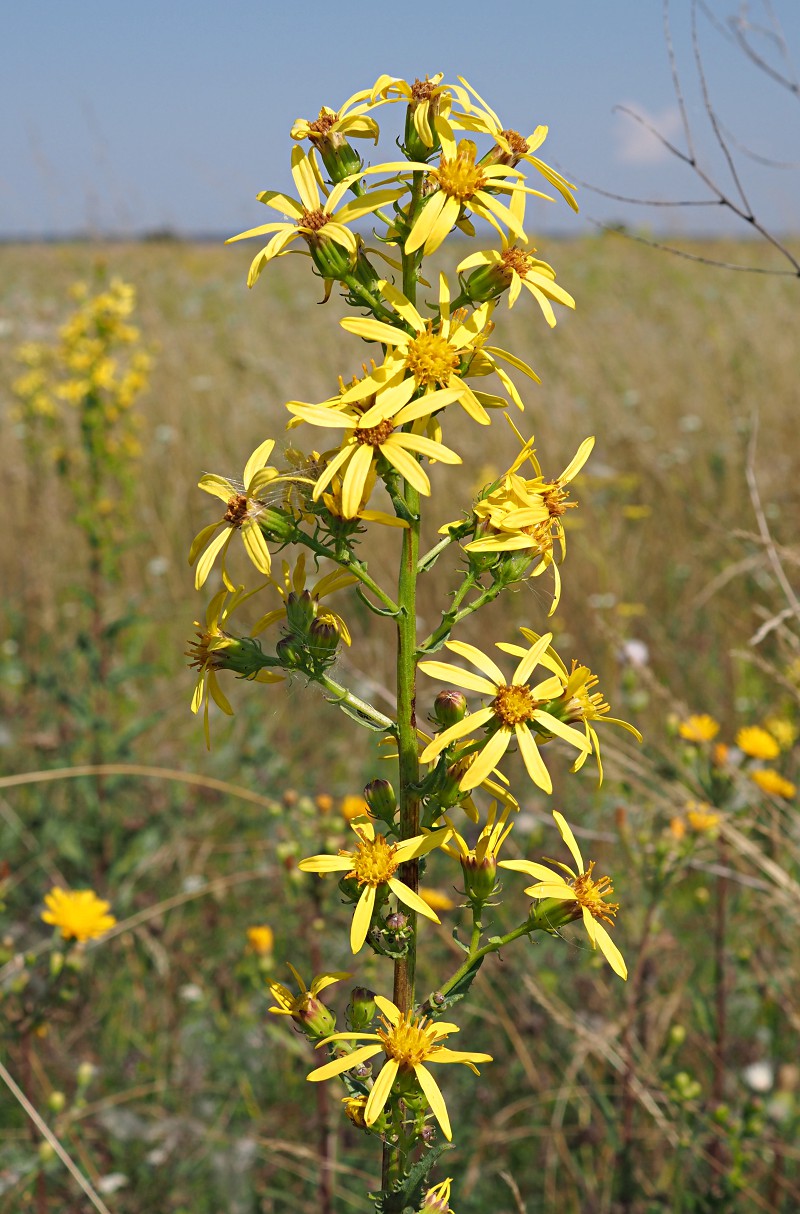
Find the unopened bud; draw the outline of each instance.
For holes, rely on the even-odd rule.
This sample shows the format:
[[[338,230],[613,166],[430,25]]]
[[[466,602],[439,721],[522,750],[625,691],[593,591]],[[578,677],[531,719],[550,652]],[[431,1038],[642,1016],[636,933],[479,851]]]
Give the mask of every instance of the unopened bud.
[[[363,987],[356,987],[352,991],[346,1014],[348,1024],[353,1031],[362,1032],[368,1029],[376,1013],[375,993]]]
[[[291,631],[300,636],[305,636],[314,620],[315,612],[315,604],[311,595],[306,589],[299,594],[291,590],[286,599],[286,613],[287,623]]]
[[[286,668],[297,668],[303,666],[305,656],[303,646],[298,643],[294,638],[288,637],[283,637],[278,642],[276,646],[276,656],[281,665]]]
[[[467,707],[466,698],[462,692],[453,689],[449,689],[439,693],[434,702],[434,717],[437,723],[446,729],[462,721],[465,715]]]
[[[332,659],[338,647],[340,637],[338,628],[331,617],[319,617],[313,621],[309,630],[309,642],[308,647],[311,654],[318,660]]]
[[[397,807],[396,795],[390,782],[384,779],[376,778],[364,787],[364,797],[370,810],[374,816],[386,822],[393,821]]]
[[[55,1113],[61,1112],[64,1108],[66,1104],[66,1097],[63,1091],[55,1090],[50,1093],[47,1102],[49,1110]]]
[[[474,853],[460,857],[466,895],[475,903],[483,904],[493,895],[497,878],[497,860],[495,855],[488,853],[482,860],[478,860]]]
[[[318,1040],[330,1035],[335,1031],[336,1019],[335,1013],[314,996],[309,995],[304,1002],[304,1006],[291,1013],[292,1018],[309,1038]]]

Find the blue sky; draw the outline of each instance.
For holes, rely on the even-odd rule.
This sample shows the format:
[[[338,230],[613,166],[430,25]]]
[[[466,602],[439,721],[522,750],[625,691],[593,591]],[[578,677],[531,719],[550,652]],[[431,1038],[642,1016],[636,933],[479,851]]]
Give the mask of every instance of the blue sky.
[[[551,127],[542,155],[573,179],[634,197],[696,199],[708,197],[690,171],[663,152],[641,127],[614,112],[620,104],[635,108],[678,144],[685,147],[665,43],[661,0],[428,0],[377,4],[330,0],[292,5],[253,0],[133,0],[29,0],[5,9],[0,69],[0,236],[66,235],[83,230],[130,235],[167,226],[183,234],[228,234],[268,219],[255,197],[257,190],[288,187],[291,120],[315,116],[322,104],[334,106],[384,72],[411,78],[442,70],[448,80],[463,74],[490,102],[507,124],[527,134],[540,122]],[[769,81],[701,11],[698,26],[708,88],[722,123],[742,147],[734,152],[756,213],[778,231],[800,231],[800,169],[760,165],[751,155],[782,163],[800,160],[800,104],[796,96]],[[719,208],[665,210],[632,207],[580,188],[581,215],[573,220],[563,205],[542,203],[534,221],[547,231],[585,232],[593,222],[621,222],[676,232],[735,230]],[[690,123],[701,157],[725,188],[732,188],[705,117],[692,50],[689,0],[671,0],[671,24]],[[800,0],[773,0],[772,6],[800,71]],[[706,0],[706,8],[720,23],[741,10],[740,0]],[[785,67],[773,40],[754,30],[752,43],[781,71]],[[767,20],[765,0],[751,0],[746,11],[755,26]]]

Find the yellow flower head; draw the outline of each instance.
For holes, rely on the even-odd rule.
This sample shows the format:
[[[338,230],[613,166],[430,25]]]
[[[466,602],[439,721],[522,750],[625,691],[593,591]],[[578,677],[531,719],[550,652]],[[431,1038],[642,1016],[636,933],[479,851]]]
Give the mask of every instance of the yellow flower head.
[[[420,1210],[420,1214],[454,1214],[449,1204],[452,1177],[446,1179],[428,1190]]]
[[[358,1033],[336,1034],[319,1043],[319,1047],[338,1040],[362,1040],[371,1042],[312,1071],[307,1078],[313,1082],[326,1080],[360,1065],[382,1052],[386,1060],[371,1089],[364,1112],[365,1125],[372,1126],[383,1111],[398,1079],[407,1092],[409,1082],[415,1082],[428,1102],[446,1138],[452,1140],[452,1132],[444,1099],[436,1081],[428,1068],[430,1063],[460,1063],[468,1066],[477,1074],[476,1063],[491,1061],[493,1056],[483,1053],[453,1051],[441,1043],[458,1030],[455,1024],[416,1017],[413,1012],[401,1012],[394,1003],[381,996],[375,996],[375,1002],[382,1014],[382,1026],[376,1033]]]
[[[471,271],[464,287],[472,300],[490,299],[507,291],[509,309],[514,306],[524,287],[537,302],[549,327],[555,327],[557,320],[551,301],[555,301],[571,309],[575,309],[575,300],[567,291],[555,282],[556,274],[552,266],[534,256],[535,250],[523,250],[516,242],[510,243],[504,236],[502,250],[489,249],[472,254],[458,263],[457,272],[460,276]]]
[[[536,743],[558,736],[582,752],[591,753],[592,743],[584,736],[544,708],[562,693],[565,681],[559,665],[546,653],[553,634],[547,633],[527,650],[521,650],[522,656],[509,682],[492,659],[474,646],[460,641],[447,641],[447,648],[468,661],[482,673],[476,675],[452,664],[426,660],[419,664],[419,669],[427,675],[492,697],[491,703],[443,731],[425,748],[420,757],[422,762],[430,762],[452,743],[485,728],[484,741],[473,743],[471,749],[478,753],[458,786],[465,791],[477,787],[495,768],[513,741],[517,743],[528,773],[535,784],[547,792],[552,792],[552,782]],[[539,664],[553,672],[548,678],[533,686],[529,685],[530,676]]]
[[[258,925],[249,927],[246,932],[248,944],[253,952],[262,957],[271,955],[273,950],[274,942],[274,934],[272,929],[267,925]]]
[[[307,987],[297,970],[291,963],[287,963],[299,988],[297,996],[281,983],[274,981],[269,984],[270,992],[277,1005],[268,1009],[271,1014],[289,1016],[312,1038],[322,1037],[331,1032],[335,1025],[335,1016],[318,997],[323,990],[335,983],[350,977],[350,973],[342,972],[326,973],[319,975],[312,980],[311,986]]]
[[[110,903],[101,899],[91,890],[69,891],[56,887],[47,894],[44,899],[47,910],[41,914],[42,921],[57,927],[65,940],[73,938],[80,942],[99,938],[117,922],[115,916],[108,914]]]
[[[423,458],[449,464],[461,464],[461,457],[447,447],[415,431],[405,429],[405,424],[429,416],[431,406],[426,398],[406,404],[394,394],[375,395],[362,386],[367,382],[363,380],[345,394],[321,405],[310,405],[290,401],[287,407],[294,415],[311,424],[346,431],[339,451],[329,462],[314,486],[313,499],[317,500],[337,475],[342,474],[340,497],[343,517],[350,519],[359,516],[368,485],[375,483],[374,472],[377,461],[382,457],[423,495],[431,495],[430,480],[418,461]],[[438,399],[442,405],[454,399],[452,392],[446,401]],[[357,403],[349,404],[354,390]]]
[[[185,652],[190,659],[190,665],[198,669],[199,677],[195,687],[191,703],[191,711],[196,714],[202,705],[204,710],[204,731],[207,745],[210,749],[209,707],[211,699],[228,716],[234,715],[232,707],[219,685],[217,672],[225,668],[221,658],[222,652],[237,644],[237,638],[225,630],[228,619],[239,605],[263,587],[246,593],[241,585],[231,596],[230,602],[226,602],[229,592],[224,588],[214,596],[207,607],[204,627],[195,620],[197,640],[189,643],[189,649]],[[282,681],[283,676],[263,669],[253,676],[254,681],[269,683]]]
[[[538,863],[525,860],[500,861],[500,867],[538,878],[537,884],[525,890],[526,894],[537,899],[554,899],[560,902],[574,903],[575,918],[581,917],[593,948],[599,948],[614,971],[623,979],[627,979],[627,968],[622,956],[602,922],[613,925],[619,905],[608,900],[614,892],[610,877],[593,878],[594,862],[585,865],[574,834],[562,815],[556,811],[553,815],[560,833],[572,856],[576,867],[575,871],[561,863],[557,864],[567,878]]]
[[[723,818],[708,803],[692,801],[687,803],[686,810],[686,820],[690,828],[697,834],[714,834]]]
[[[294,474],[282,474],[266,464],[275,444],[271,439],[260,444],[247,461],[241,483],[213,474],[205,474],[198,483],[200,488],[225,502],[226,511],[222,519],[202,529],[195,538],[190,548],[189,563],[193,564],[204,548],[197,565],[195,583],[197,589],[203,586],[218,555],[223,553],[222,574],[224,583],[228,590],[233,590],[225,565],[225,555],[235,532],[240,533],[248,555],[258,571],[268,576],[271,570],[270,552],[260,527],[267,508],[265,499],[268,492],[275,486],[283,482],[299,480]]]
[[[472,418],[481,424],[490,424],[485,407],[506,407],[505,398],[474,390],[465,381],[465,377],[480,377],[495,373],[519,410],[525,408],[513,381],[497,360],[506,362],[538,383],[540,379],[527,363],[504,350],[485,344],[493,328],[490,320],[493,304],[485,303],[468,315],[460,309],[450,313],[450,288],[445,275],[441,273],[439,286],[438,321],[425,320],[403,293],[387,282],[378,283],[379,289],[406,327],[400,327],[370,318],[346,318],[340,321],[342,328],[367,340],[380,342],[389,348],[384,363],[341,397],[342,404],[360,400],[369,392],[387,394],[392,404],[398,407],[422,395],[430,413],[455,399]]]
[[[378,901],[379,893],[392,892],[399,901],[425,917],[438,923],[439,919],[422,898],[395,875],[400,865],[406,861],[426,854],[445,842],[451,832],[449,828],[439,830],[427,835],[419,835],[393,844],[384,836],[376,833],[371,821],[355,821],[350,823],[359,841],[352,851],[339,850],[338,855],[318,855],[301,860],[299,867],[301,871],[323,873],[338,872],[355,881],[361,890],[354,912],[350,936],[351,948],[354,954],[360,950],[366,939]]]
[[[474,505],[474,513],[479,529],[478,538],[465,545],[465,550],[474,554],[489,553],[529,552],[531,557],[540,556],[540,562],[533,570],[531,576],[538,576],[552,566],[555,579],[555,592],[550,614],[556,609],[560,596],[561,579],[553,550],[555,542],[559,543],[562,561],[566,553],[564,515],[579,503],[569,500],[569,491],[566,487],[578,474],[591,454],[595,441],[592,436],[584,440],[573,458],[560,475],[553,480],[544,478],[534,450],[534,439],[524,440],[511,419],[507,418],[521,445],[521,450],[509,469],[495,486]],[[527,459],[536,475],[528,480],[519,474],[519,470]]]
[[[465,884],[465,891],[470,899],[482,903],[492,896],[495,888],[499,853],[514,824],[507,821],[512,808],[510,804],[505,805],[501,813],[497,814],[497,803],[493,802],[490,807],[487,820],[474,846],[470,847],[461,834],[453,827],[453,836],[456,846],[447,843],[442,849],[460,861]],[[450,819],[445,816],[445,821],[452,826]]]
[[[598,722],[616,725],[624,729],[641,742],[643,736],[634,726],[624,720],[608,716],[610,709],[601,692],[593,690],[598,684],[598,677],[587,667],[579,664],[573,660],[571,671],[568,670],[552,646],[548,646],[547,655],[557,666],[565,684],[561,695],[548,706],[550,712],[554,713],[567,724],[582,724],[596,758],[600,783],[604,780],[599,738],[593,723]],[[539,634],[530,629],[524,627],[519,630],[529,643],[534,644],[540,640]],[[522,647],[502,643],[501,648],[516,656],[523,656],[526,651]],[[584,751],[577,758],[571,770],[576,771],[582,767],[589,753]]]
[[[792,799],[796,793],[796,785],[771,769],[756,769],[749,772],[750,779],[765,793],[786,799]]]
[[[718,722],[708,714],[690,715],[686,720],[680,723],[678,730],[680,737],[687,741],[699,744],[713,740],[719,732],[720,726]]]
[[[736,736],[736,744],[743,753],[748,757],[765,760],[775,759],[780,754],[780,748],[778,743],[771,733],[758,726],[748,726],[739,730]]]
[[[338,149],[348,138],[370,138],[377,144],[379,136],[379,126],[373,119],[366,117],[372,90],[367,89],[355,93],[336,110],[323,106],[315,120],[297,119],[291,129],[291,138],[299,141],[306,138],[316,147],[322,150],[329,146]]]
[[[253,286],[267,264],[273,259],[290,251],[288,246],[301,237],[310,250],[323,256],[327,253],[332,271],[338,258],[343,272],[356,263],[360,240],[350,229],[349,225],[400,197],[405,187],[376,189],[340,204],[354,182],[363,175],[364,170],[349,175],[328,191],[322,180],[314,149],[307,153],[296,145],[291,153],[292,175],[299,197],[299,201],[277,191],[264,191],[257,196],[259,201],[283,215],[291,215],[292,221],[273,222],[258,226],[230,238],[227,243],[271,233],[271,240],[256,255],[251,264],[247,280],[249,288]]]

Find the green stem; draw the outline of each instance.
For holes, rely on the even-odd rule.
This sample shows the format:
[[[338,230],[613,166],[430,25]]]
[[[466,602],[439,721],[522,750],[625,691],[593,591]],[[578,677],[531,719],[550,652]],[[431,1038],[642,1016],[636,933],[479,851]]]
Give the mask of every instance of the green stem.
[[[480,961],[490,953],[497,951],[521,936],[527,935],[536,930],[542,930],[545,925],[539,922],[536,911],[533,911],[529,918],[516,928],[501,937],[494,937],[482,947],[475,948],[476,938],[476,927],[480,940],[480,926],[477,922],[473,928],[473,936],[469,954],[461,965],[444,985],[439,988],[440,992],[445,995]]]
[[[368,589],[379,599],[392,614],[396,614],[399,610],[399,606],[379,585],[368,573],[366,565],[354,559],[343,560],[329,547],[308,533],[298,528],[295,542],[300,543],[319,555],[332,560],[353,574]]]
[[[456,624],[495,598],[503,588],[499,582],[487,588],[483,588],[478,596],[464,607],[459,609],[459,605],[468,590],[478,584],[477,576],[470,573],[465,579],[455,596],[450,610],[444,614],[440,625],[420,644],[418,652],[419,656],[438,647],[439,643],[446,638]]]

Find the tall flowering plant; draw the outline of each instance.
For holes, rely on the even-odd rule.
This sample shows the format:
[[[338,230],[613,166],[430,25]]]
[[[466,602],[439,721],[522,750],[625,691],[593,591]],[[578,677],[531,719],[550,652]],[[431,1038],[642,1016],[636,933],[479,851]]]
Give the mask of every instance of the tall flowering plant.
[[[459,1026],[449,1018],[489,954],[538,932],[553,935],[576,919],[619,977],[626,978],[625,962],[610,933],[618,910],[609,876],[596,876],[560,811],[553,816],[572,863],[500,857],[519,805],[503,769],[509,754],[518,750],[530,781],[547,794],[553,787],[543,751],[577,769],[593,755],[602,778],[598,725],[615,721],[588,666],[563,663],[549,633],[523,629],[522,642],[499,640],[490,654],[457,637],[460,624],[506,589],[549,572],[557,606],[571,484],[592,451],[593,439],[585,438],[561,475],[546,477],[529,438],[511,423],[520,450],[507,472],[485,487],[426,553],[420,543],[424,502],[434,493],[439,465],[463,463],[446,434],[455,410],[483,428],[510,405],[525,411],[519,383],[539,377],[521,357],[491,342],[498,310],[530,295],[550,327],[557,322],[553,303],[572,309],[575,301],[531,247],[524,228],[527,198],[558,195],[575,209],[572,186],[536,155],[548,131],[541,125],[527,138],[508,128],[464,79],[447,85],[439,75],[410,83],[390,76],[292,128],[291,170],[297,197],[267,189],[258,198],[279,217],[231,239],[265,238],[248,271],[251,287],[279,256],[300,251],[323,280],[326,299],[337,288],[356,314],[341,321],[343,332],[369,344],[372,364],[321,402],[287,402],[292,447],[273,467],[275,440],[266,437],[247,461],[243,482],[206,474],[199,487],[221,500],[225,513],[199,532],[190,554],[200,589],[218,564],[222,582],[189,651],[199,674],[192,707],[208,716],[209,703],[233,712],[220,681],[225,672],[268,683],[299,672],[360,726],[383,735],[396,757],[395,779],[373,778],[364,791],[369,813],[353,821],[350,847],[302,859],[301,870],[335,878],[353,913],[346,928],[353,955],[369,948],[393,966],[392,995],[354,988],[342,1032],[322,994],[348,974],[324,973],[307,984],[293,968],[300,993],[273,982],[274,1013],[290,1017],[320,1052],[308,1080],[342,1084],[344,1114],[383,1144],[382,1186],[375,1198],[377,1211],[449,1211],[450,1179],[433,1184],[433,1166],[453,1135],[439,1063],[477,1067],[493,1060],[480,1041],[452,1048]],[[333,677],[337,651],[352,638],[329,598],[350,585],[396,633],[396,709],[388,716]],[[420,865],[437,850],[455,866],[473,922],[463,962],[431,992],[418,992],[415,979],[420,923],[438,918],[419,890]],[[446,552],[458,556],[455,588],[433,631],[420,636],[416,607],[417,584]],[[350,141],[381,137],[375,115],[391,104],[406,107],[401,159],[367,164]],[[396,584],[383,586],[372,575],[358,545],[367,528],[397,528],[399,560]],[[500,868],[528,878],[510,891],[520,905],[518,924],[502,936],[487,935],[483,911],[496,899]],[[478,248],[429,288],[422,262],[456,232]],[[233,585],[226,560],[238,532],[254,572],[251,587]],[[270,604],[247,636],[236,631],[233,616],[254,595]],[[433,737],[418,728],[416,705],[430,694]],[[357,225],[367,217],[381,251],[368,247]],[[275,579],[272,553],[298,552]],[[308,558],[321,576],[306,585]],[[296,431],[310,435],[305,451]]]

